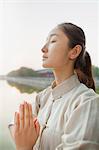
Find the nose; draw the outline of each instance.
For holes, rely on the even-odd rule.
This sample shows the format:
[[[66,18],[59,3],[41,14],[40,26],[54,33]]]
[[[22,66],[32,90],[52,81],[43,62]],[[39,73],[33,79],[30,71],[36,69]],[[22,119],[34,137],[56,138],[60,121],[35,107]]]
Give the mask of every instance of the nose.
[[[41,50],[44,54],[45,53],[49,51],[48,50],[46,43]]]

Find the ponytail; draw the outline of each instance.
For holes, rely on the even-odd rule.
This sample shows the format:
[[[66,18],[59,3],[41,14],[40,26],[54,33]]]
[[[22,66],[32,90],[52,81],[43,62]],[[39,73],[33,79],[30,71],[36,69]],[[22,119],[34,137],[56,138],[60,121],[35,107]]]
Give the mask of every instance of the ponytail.
[[[58,26],[64,33],[69,39],[69,46],[70,48],[74,48],[77,44],[80,45],[81,45],[82,49],[81,53],[79,55],[74,63],[74,68],[78,76],[78,80],[79,79],[81,83],[85,84],[88,88],[92,88],[95,92],[95,86],[92,74],[92,70],[91,59],[89,53],[85,51],[86,41],[85,34],[83,30],[81,30],[83,29],[74,24],[70,23],[61,23],[63,24],[59,24]]]
[[[75,62],[75,63],[74,67],[78,77],[79,81],[84,84],[89,88],[92,88],[95,92],[95,85],[92,74],[92,65],[90,56],[88,52],[86,50],[84,54],[82,53],[81,53]]]

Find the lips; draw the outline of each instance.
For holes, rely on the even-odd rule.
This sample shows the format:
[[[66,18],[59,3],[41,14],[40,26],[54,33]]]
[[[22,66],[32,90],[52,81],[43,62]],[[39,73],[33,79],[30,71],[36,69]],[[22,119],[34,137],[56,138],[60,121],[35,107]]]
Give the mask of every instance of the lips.
[[[44,60],[45,58],[49,58],[48,57],[43,55]]]
[[[44,61],[49,57],[43,56],[42,59]]]

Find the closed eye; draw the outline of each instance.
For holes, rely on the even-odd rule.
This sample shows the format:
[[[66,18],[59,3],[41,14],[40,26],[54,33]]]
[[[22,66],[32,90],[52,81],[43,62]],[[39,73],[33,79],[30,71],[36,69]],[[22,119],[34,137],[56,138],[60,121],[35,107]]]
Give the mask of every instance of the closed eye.
[[[50,42],[52,43],[57,42],[54,40],[52,41]]]

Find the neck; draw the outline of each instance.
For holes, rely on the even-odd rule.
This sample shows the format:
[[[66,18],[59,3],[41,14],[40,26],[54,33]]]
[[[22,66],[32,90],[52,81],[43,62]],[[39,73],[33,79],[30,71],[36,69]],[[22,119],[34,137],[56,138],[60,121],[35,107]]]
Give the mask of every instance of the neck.
[[[61,83],[65,80],[67,79],[74,74],[74,72],[73,68],[69,67],[70,68],[64,67],[66,68],[62,67],[64,68],[57,68],[53,69],[53,71],[56,83],[56,86]]]

